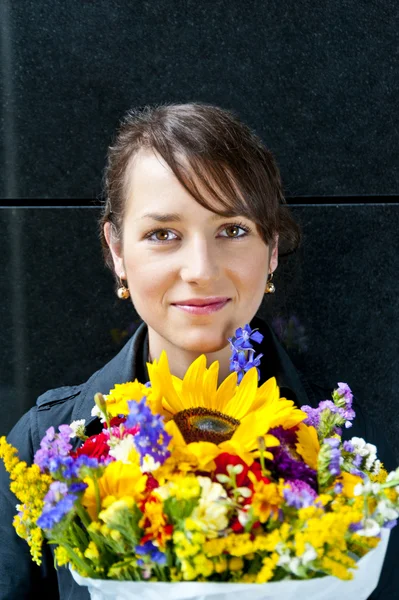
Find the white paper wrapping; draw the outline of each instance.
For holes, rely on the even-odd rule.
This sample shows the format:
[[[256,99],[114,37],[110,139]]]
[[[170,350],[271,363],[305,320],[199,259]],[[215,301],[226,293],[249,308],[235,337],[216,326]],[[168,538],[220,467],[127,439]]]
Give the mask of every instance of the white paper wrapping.
[[[126,582],[83,578],[71,569],[73,577],[78,584],[88,587],[92,600],[170,600],[231,600],[236,594],[246,600],[306,600],[310,599],[315,600],[366,600],[377,585],[384,560],[389,537],[389,531],[382,529],[382,538],[378,546],[360,560],[353,580],[343,581],[331,576],[311,580],[274,582],[263,584],[211,583],[180,582],[176,583],[150,582]]]

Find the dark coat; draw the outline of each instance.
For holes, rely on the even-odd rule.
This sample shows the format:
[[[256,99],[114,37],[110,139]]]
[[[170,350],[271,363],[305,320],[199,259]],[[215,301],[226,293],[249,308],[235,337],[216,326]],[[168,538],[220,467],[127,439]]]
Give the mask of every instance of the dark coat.
[[[96,372],[83,384],[49,390],[38,398],[36,405],[21,418],[9,434],[8,441],[18,449],[20,458],[31,464],[35,453],[47,429],[79,419],[86,419],[86,431],[89,436],[101,430],[99,419],[91,416],[95,393],[100,392],[107,394],[114,384],[135,380],[146,382],[148,378],[146,363],[148,352],[147,327],[142,324],[117,355],[101,369]],[[66,567],[54,569],[54,560],[49,546],[45,543],[41,568],[32,562],[27,543],[16,535],[11,523],[15,512],[16,498],[9,490],[9,479],[0,460],[0,600],[20,600],[42,598],[69,600],[88,600],[87,588],[78,587]],[[322,388],[308,381],[295,367],[269,325],[255,318],[251,325],[259,328],[265,336],[259,351],[263,352],[261,382],[272,376],[276,377],[281,395],[294,400],[299,407],[306,404],[316,407],[319,401],[331,398],[331,389]],[[393,530],[379,586],[370,598],[374,600],[393,600],[399,597],[399,571],[396,567],[399,555],[398,527]],[[384,436],[364,414],[359,405],[355,402],[356,419],[353,427],[345,432],[345,437],[360,436],[378,447],[378,455],[389,471],[396,467],[394,455],[387,444]]]

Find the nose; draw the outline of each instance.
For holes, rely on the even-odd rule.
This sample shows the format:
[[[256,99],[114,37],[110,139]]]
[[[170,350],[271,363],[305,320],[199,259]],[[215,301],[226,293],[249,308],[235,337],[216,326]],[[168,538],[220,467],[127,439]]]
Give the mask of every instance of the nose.
[[[205,288],[210,283],[217,280],[220,275],[220,267],[218,254],[216,248],[204,238],[195,238],[182,249],[184,257],[183,261],[183,265],[181,269],[181,278],[187,283],[195,284]]]

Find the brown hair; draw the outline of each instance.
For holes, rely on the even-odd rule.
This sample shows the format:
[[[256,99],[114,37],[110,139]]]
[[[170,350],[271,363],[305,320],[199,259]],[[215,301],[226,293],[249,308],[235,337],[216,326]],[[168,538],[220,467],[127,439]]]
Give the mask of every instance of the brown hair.
[[[104,224],[109,220],[112,225],[112,235],[121,240],[125,203],[126,173],[133,158],[140,149],[152,149],[164,159],[180,182],[199,204],[223,216],[246,216],[257,224],[259,233],[266,244],[273,244],[275,234],[279,233],[279,254],[289,255],[299,247],[301,240],[301,230],[293,218],[285,200],[279,171],[273,156],[258,136],[231,111],[207,104],[198,102],[183,104],[164,104],[130,110],[123,120],[113,145],[109,147],[107,164],[104,175],[105,198],[99,223],[101,241],[106,264],[113,270],[112,257],[103,232]],[[197,186],[199,182],[209,199],[220,203],[223,209],[217,212]]]

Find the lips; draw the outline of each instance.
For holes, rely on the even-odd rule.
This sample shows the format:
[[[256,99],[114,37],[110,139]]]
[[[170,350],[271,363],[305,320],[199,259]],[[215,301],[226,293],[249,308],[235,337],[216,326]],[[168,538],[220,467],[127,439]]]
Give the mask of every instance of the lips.
[[[208,306],[214,304],[218,304],[227,302],[231,298],[225,297],[209,297],[205,298],[197,299],[194,298],[180,301],[172,304],[182,306]]]
[[[218,311],[224,308],[228,304],[231,299],[227,297],[207,297],[209,298],[195,299],[193,298],[178,302],[173,304],[176,308],[184,311],[192,315],[205,315],[213,313]]]

